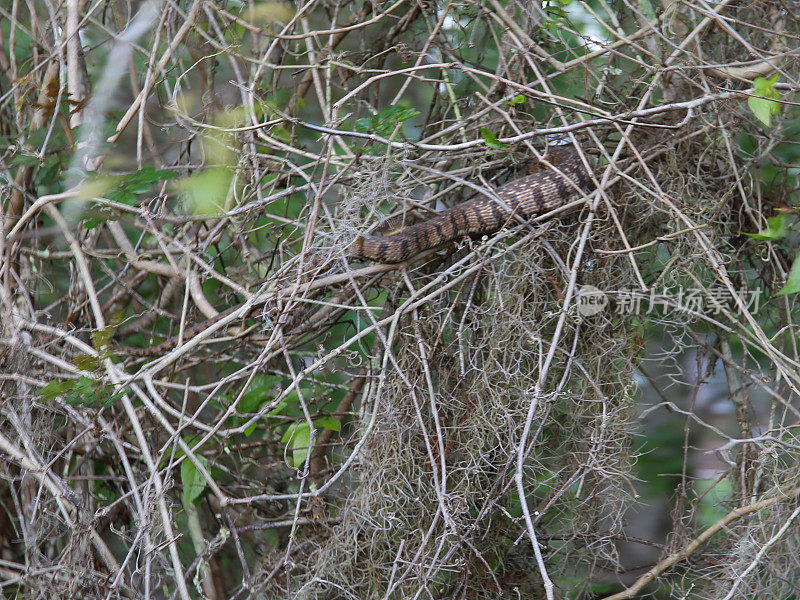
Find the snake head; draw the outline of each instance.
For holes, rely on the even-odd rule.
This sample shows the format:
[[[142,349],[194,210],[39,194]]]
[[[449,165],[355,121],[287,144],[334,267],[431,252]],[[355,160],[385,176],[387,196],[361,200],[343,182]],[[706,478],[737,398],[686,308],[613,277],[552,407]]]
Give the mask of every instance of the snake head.
[[[349,254],[351,258],[357,259],[361,259],[365,258],[364,253],[364,236],[360,235],[354,239],[349,248]]]

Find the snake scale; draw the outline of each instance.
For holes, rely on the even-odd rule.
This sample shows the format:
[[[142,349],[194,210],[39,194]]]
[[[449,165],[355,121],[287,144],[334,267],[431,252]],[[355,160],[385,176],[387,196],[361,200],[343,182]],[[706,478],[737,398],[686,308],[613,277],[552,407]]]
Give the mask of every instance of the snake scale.
[[[550,152],[557,157],[558,170],[543,170],[508,182],[495,191],[502,203],[485,196],[463,202],[443,211],[428,219],[409,227],[394,235],[362,236],[356,238],[350,249],[351,256],[356,259],[367,259],[382,263],[396,263],[405,261],[424,251],[468,235],[478,235],[491,233],[500,229],[516,215],[527,218],[558,208],[579,195],[579,189],[587,185],[589,177],[578,154],[574,150],[558,149]]]
[[[395,233],[357,237],[350,247],[350,257],[357,260],[368,260],[389,264],[403,262],[426,250],[434,248],[469,235],[482,235],[497,231],[513,220],[514,216],[529,218],[558,208],[578,197],[591,179],[576,150],[571,148],[551,147],[547,158],[557,167],[549,170],[540,165],[537,172],[511,180],[494,191],[501,203],[487,196],[482,196],[465,201]],[[179,341],[179,336],[174,336],[156,345],[144,348],[124,348],[124,354],[141,357],[162,353],[175,347]],[[180,339],[188,340],[237,310],[239,306],[234,306],[205,321],[186,329]],[[384,232],[390,228],[385,225],[377,231]]]

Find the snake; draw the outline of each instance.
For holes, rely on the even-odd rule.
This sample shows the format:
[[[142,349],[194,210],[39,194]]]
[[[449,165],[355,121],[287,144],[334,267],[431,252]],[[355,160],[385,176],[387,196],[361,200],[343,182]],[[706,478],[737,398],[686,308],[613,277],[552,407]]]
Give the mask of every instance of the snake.
[[[526,219],[560,208],[583,194],[591,179],[577,151],[570,147],[550,147],[548,154],[548,168],[539,163],[535,172],[509,181],[495,190],[496,199],[485,194],[460,203],[417,222],[401,214],[401,220],[389,219],[376,230],[379,235],[360,235],[355,238],[349,248],[349,258],[356,260],[367,260],[387,264],[395,264],[407,261],[424,252],[468,236],[489,234],[497,231],[513,221],[515,216]],[[186,329],[181,336],[173,336],[156,345],[143,348],[121,348],[129,356],[142,357],[161,353],[172,349],[182,340],[188,340],[237,310],[239,306],[233,306],[211,318]]]
[[[381,263],[391,264],[407,261],[422,252],[469,235],[481,235],[496,232],[516,216],[526,219],[558,208],[580,195],[590,180],[589,174],[585,168],[578,153],[573,149],[560,147],[551,151],[551,164],[557,163],[556,169],[545,169],[540,166],[537,172],[511,180],[494,191],[500,202],[486,195],[462,202],[429,218],[390,235],[357,236],[350,248],[350,256],[355,259],[366,259]]]

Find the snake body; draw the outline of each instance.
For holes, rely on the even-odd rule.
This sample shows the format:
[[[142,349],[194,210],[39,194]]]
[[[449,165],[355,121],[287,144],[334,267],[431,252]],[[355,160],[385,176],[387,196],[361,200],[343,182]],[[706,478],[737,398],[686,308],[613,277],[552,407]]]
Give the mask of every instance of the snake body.
[[[502,202],[484,196],[463,202],[441,212],[428,219],[410,226],[393,235],[360,236],[351,244],[350,253],[354,259],[367,259],[382,263],[396,263],[405,261],[424,251],[468,235],[478,235],[491,233],[500,229],[516,215],[527,218],[558,208],[578,196],[589,181],[589,176],[578,154],[572,149],[551,149],[551,162],[557,163],[557,169],[543,169],[535,173],[512,180],[500,187],[495,192]]]
[[[404,228],[395,226],[394,219],[390,227],[386,222],[379,231],[388,232],[382,235],[360,236],[350,246],[350,256],[354,259],[366,259],[381,263],[399,263],[410,259],[422,252],[461,238],[466,235],[478,235],[492,233],[502,228],[516,216],[527,218],[556,209],[580,195],[591,179],[578,154],[573,149],[551,148],[547,159],[557,167],[553,169],[540,168],[538,172],[512,180],[498,188],[495,193],[501,202],[486,196],[468,200],[436,214],[432,217]],[[236,311],[240,307],[234,306],[203,322],[186,329],[181,337],[174,336],[156,345],[144,348],[126,348],[125,353],[131,356],[142,357],[162,353],[175,347],[180,339],[187,340]],[[256,312],[260,308],[255,306],[251,312]]]

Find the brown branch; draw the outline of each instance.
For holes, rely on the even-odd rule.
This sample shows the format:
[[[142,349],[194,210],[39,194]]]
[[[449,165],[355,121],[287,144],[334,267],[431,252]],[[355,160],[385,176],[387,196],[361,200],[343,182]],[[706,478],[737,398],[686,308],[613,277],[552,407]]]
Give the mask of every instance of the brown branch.
[[[748,515],[762,510],[780,502],[790,501],[800,496],[800,486],[767,499],[742,507],[734,509],[721,519],[709,527],[680,550],[671,554],[660,561],[632,585],[622,591],[604,598],[601,600],[624,600],[635,597],[647,585],[652,582],[671,567],[685,560],[691,556],[715,535],[732,523]]]

